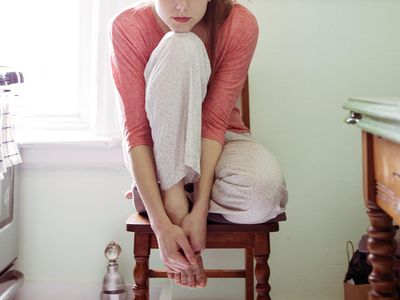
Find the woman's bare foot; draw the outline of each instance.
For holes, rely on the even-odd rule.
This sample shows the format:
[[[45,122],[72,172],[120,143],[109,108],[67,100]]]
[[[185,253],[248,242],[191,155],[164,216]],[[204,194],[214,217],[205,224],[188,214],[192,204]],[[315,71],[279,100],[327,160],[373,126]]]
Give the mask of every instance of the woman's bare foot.
[[[184,272],[178,273],[172,273],[168,272],[168,277],[172,280],[174,280],[176,284],[184,287],[195,288],[202,288],[206,286],[207,282],[207,276],[204,269],[202,258],[200,254],[197,254],[197,265],[192,266],[192,267]]]
[[[171,188],[166,191],[161,191],[163,201],[166,212],[170,219],[172,223],[176,225],[180,225],[183,219],[189,212],[189,205],[184,188],[184,184],[182,179],[180,182]],[[197,265],[193,265],[191,268],[180,273],[174,273],[168,272],[168,276],[171,280],[175,280],[176,284],[187,287],[192,288],[201,287],[205,287],[207,282],[207,276],[206,276],[201,256],[198,253],[197,258]]]

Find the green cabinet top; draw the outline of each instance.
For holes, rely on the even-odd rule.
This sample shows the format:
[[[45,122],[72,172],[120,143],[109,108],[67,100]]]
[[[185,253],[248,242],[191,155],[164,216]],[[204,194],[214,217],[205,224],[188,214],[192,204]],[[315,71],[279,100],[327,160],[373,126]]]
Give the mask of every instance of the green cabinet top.
[[[400,97],[354,97],[348,99],[343,108],[349,111],[351,115],[344,120],[350,124],[355,123],[363,130],[383,137],[396,142],[400,144]]]

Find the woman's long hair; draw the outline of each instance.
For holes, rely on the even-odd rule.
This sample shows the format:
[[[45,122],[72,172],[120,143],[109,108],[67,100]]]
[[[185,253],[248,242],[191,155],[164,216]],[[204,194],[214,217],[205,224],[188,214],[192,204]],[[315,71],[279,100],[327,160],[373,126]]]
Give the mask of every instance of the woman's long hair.
[[[217,33],[219,29],[227,18],[228,17],[233,6],[236,1],[234,0],[211,0],[208,4],[207,10],[203,18],[206,28],[207,28],[210,60],[212,72],[210,78],[209,83],[212,82],[215,73],[216,55]]]

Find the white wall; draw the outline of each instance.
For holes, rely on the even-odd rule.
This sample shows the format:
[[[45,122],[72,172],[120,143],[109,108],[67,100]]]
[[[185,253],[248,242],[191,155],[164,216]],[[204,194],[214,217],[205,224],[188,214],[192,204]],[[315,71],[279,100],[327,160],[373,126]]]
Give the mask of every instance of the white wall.
[[[342,122],[347,113],[341,108],[349,96],[400,96],[400,56],[400,34],[400,1],[358,0],[292,0],[252,0],[252,4],[241,0],[256,14],[260,28],[260,37],[250,74],[251,111],[252,131],[256,138],[276,156],[284,171],[289,189],[288,221],[282,224],[280,232],[272,235],[272,254],[270,259],[272,294],[273,300],[335,300],[342,299],[342,282],[346,266],[345,241],[352,240],[355,244],[366,231],[368,222],[362,203],[361,154],[361,138],[359,130]],[[124,223],[132,208],[131,204],[123,199],[123,193],[129,186],[129,174],[121,169],[76,169],[55,168],[51,169],[18,169],[16,199],[20,201],[21,225],[19,267],[25,274],[27,282],[48,282],[91,283],[100,282],[105,271],[104,247],[111,239],[119,242],[124,250],[120,261],[123,274],[130,282],[132,262],[132,237],[124,231]],[[217,252],[206,254],[206,265],[211,266],[215,263],[237,266],[240,256],[236,251],[224,257]],[[209,290],[189,292],[201,298],[217,299],[211,283]],[[242,299],[242,284],[236,284],[233,291],[238,299]],[[219,289],[217,296],[228,297],[228,288]],[[153,256],[153,265],[159,265],[158,253]]]

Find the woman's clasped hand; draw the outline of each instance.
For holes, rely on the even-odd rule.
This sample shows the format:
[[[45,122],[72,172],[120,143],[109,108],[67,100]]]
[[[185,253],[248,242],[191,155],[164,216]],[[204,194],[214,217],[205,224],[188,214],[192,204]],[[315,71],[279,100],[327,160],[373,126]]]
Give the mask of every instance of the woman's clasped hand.
[[[169,279],[175,280],[176,284],[190,288],[205,287],[207,282],[207,278],[202,261],[201,252],[205,247],[206,229],[206,219],[198,217],[196,214],[188,213],[183,219],[180,226],[170,223],[161,227],[155,231],[162,261],[166,267]]]

